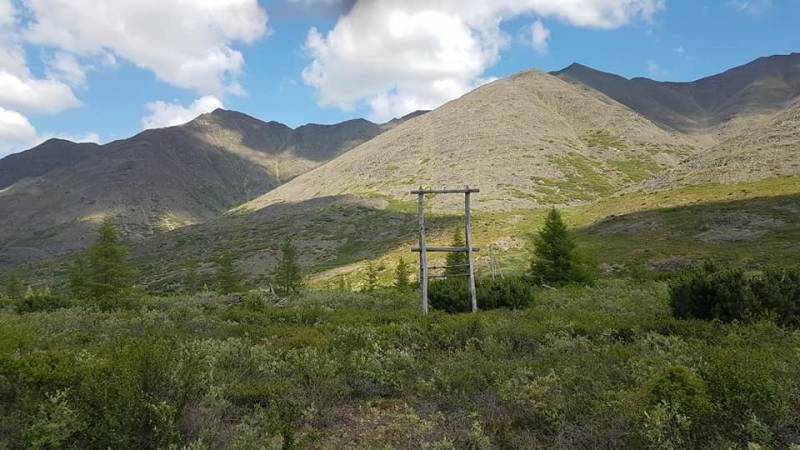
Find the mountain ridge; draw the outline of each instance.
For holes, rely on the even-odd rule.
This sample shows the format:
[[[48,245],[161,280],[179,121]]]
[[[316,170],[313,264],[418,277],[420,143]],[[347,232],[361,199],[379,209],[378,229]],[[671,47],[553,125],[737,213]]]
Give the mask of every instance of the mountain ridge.
[[[575,63],[551,74],[574,83],[583,84],[599,91],[659,124],[679,131],[692,133],[713,132],[713,128],[741,116],[776,113],[800,95],[800,53],[792,53],[784,55],[775,55],[758,58],[745,64],[719,73],[688,82],[662,82],[643,77],[627,78]],[[730,135],[742,130],[736,128],[730,131],[723,130],[723,134]]]

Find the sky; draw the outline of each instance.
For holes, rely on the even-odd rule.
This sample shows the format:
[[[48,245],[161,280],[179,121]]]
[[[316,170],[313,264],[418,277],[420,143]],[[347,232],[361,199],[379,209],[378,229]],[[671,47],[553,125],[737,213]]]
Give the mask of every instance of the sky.
[[[643,76],[659,80],[688,81],[712,75],[762,56],[800,52],[800,0],[149,0],[0,0],[0,156],[32,147],[51,137],[103,143],[129,137],[145,129],[180,124],[220,107],[240,111],[263,120],[275,120],[294,127],[307,123],[332,123],[359,117],[381,122],[420,109],[432,109],[487,82],[525,70],[555,71],[575,62],[628,77]]]

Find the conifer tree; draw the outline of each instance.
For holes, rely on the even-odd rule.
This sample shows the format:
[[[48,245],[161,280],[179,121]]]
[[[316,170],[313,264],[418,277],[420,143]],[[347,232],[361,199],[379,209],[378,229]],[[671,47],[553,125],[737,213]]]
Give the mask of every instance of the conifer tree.
[[[364,291],[367,292],[374,292],[378,287],[378,268],[371,260],[367,266],[365,278]]]
[[[70,286],[73,293],[80,298],[92,300],[100,303],[104,307],[112,307],[125,300],[130,293],[133,285],[133,269],[128,260],[126,246],[119,240],[115,226],[110,219],[105,219],[99,229],[97,241],[78,257],[75,261],[69,275]]]
[[[534,257],[531,263],[531,273],[535,281],[540,284],[559,284],[588,281],[588,278],[579,263],[576,252],[577,246],[567,227],[563,221],[558,210],[553,207],[547,215],[544,225],[534,239]]]
[[[410,286],[410,270],[408,265],[403,257],[399,257],[395,270],[395,277],[394,284],[395,288],[402,291],[407,290]]]
[[[348,292],[352,290],[350,279],[348,274],[342,274],[337,277],[336,283],[336,287],[339,291]]]
[[[273,279],[277,292],[282,295],[292,296],[300,294],[303,290],[304,284],[302,269],[298,262],[296,248],[291,240],[287,240],[282,247],[282,256],[273,274]]]
[[[446,257],[446,264],[445,275],[452,276],[464,274],[467,270],[466,266],[467,262],[467,255],[463,252],[455,252],[451,253],[448,253]],[[451,246],[456,247],[465,247],[465,244],[461,228],[460,226],[456,226],[453,232],[453,234]]]
[[[243,291],[242,281],[243,277],[236,267],[233,257],[230,251],[225,251],[220,256],[218,261],[219,269],[217,277],[217,288],[221,294],[228,294]]]

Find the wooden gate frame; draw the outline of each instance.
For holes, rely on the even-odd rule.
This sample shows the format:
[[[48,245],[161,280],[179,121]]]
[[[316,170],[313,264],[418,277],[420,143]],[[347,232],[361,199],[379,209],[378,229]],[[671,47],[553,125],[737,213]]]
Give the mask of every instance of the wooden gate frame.
[[[420,275],[419,273],[421,302],[423,314],[427,314],[429,309],[428,294],[428,269],[433,268],[447,268],[447,266],[427,267],[427,252],[459,252],[467,254],[467,273],[457,275],[467,277],[472,310],[474,313],[478,310],[475,285],[473,252],[477,252],[481,249],[472,246],[471,216],[470,212],[471,206],[471,193],[480,193],[479,189],[466,186],[462,189],[445,189],[439,190],[423,189],[420,185],[419,189],[410,191],[411,195],[418,195],[419,247],[412,247],[412,251],[420,254],[419,259]],[[465,247],[427,247],[425,237],[424,200],[425,194],[456,194],[456,193],[465,195],[464,231],[465,239]]]

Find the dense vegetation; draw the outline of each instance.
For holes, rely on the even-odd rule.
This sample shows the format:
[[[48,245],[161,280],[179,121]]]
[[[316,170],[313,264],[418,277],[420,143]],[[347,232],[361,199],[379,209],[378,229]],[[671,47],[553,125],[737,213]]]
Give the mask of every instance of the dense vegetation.
[[[435,448],[550,447],[720,447],[750,443],[780,447],[800,442],[800,334],[767,321],[728,324],[672,318],[666,283],[609,280],[593,286],[538,290],[530,308],[455,315],[442,313],[420,316],[414,295],[385,290],[370,294],[325,292],[307,294],[285,306],[273,305],[269,297],[257,292],[225,296],[213,294],[141,299],[140,307],[109,312],[83,306],[20,315],[8,307],[0,313],[0,440],[10,447],[148,448],[189,445],[195,448],[241,448],[295,446],[341,447],[426,446]]]
[[[516,276],[478,277],[479,314],[457,314],[468,309],[464,278],[452,278],[431,284],[431,304],[441,310],[422,316],[406,262],[399,259],[392,270],[370,261],[358,293],[344,276],[324,291],[305,288],[295,248],[286,242],[273,277],[275,289],[247,289],[229,254],[223,254],[214,275],[187,273],[192,285],[205,287],[193,295],[154,296],[138,292],[131,285],[132,270],[110,224],[103,225],[96,244],[75,259],[67,292],[28,288],[12,273],[0,298],[0,448],[438,448],[675,448],[790,447],[800,444],[800,334],[796,329],[800,272],[784,268],[750,272],[707,264],[658,281],[642,276],[592,279],[567,228],[555,210],[533,238],[535,252],[528,271]],[[384,271],[394,278],[390,288],[378,275]]]

